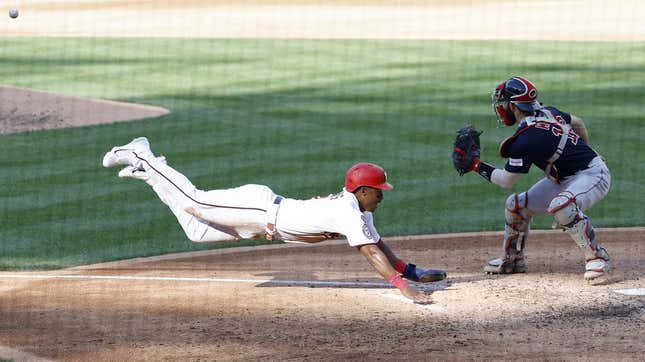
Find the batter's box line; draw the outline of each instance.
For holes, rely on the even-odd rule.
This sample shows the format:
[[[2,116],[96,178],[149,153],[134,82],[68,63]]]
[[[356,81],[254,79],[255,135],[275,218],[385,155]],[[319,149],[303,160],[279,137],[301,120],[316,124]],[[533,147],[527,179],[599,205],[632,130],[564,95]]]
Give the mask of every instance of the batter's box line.
[[[159,281],[182,282],[236,283],[248,283],[257,284],[261,287],[274,286],[281,286],[342,288],[357,288],[390,289],[394,288],[391,284],[382,282],[340,281],[287,280],[271,279],[266,278],[262,279],[245,278],[218,278],[196,277],[173,277],[151,276],[104,275],[68,275],[46,274],[0,274],[0,279],[25,279],[29,280],[50,279],[85,280],[111,280],[134,281]],[[433,291],[445,289],[448,286],[444,284],[417,284],[417,287],[425,291]]]

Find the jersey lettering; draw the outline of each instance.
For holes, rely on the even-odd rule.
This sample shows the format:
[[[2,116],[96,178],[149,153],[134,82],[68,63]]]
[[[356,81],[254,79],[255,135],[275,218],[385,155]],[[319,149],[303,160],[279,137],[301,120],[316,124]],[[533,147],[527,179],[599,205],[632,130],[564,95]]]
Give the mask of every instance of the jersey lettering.
[[[561,124],[565,124],[566,123],[564,119],[561,115],[556,115],[555,118],[557,122]]]
[[[543,122],[537,122],[536,124],[535,122],[535,127],[539,129],[548,130],[550,129],[551,125],[549,123]]]
[[[342,192],[338,192],[338,193],[330,195],[329,198],[331,200],[333,200],[338,199],[343,197],[344,193]]]
[[[552,125],[551,123],[545,122],[535,122],[535,128],[544,130],[548,131],[550,130],[556,137],[560,137],[562,134],[562,128],[557,126]],[[568,139],[572,144],[577,145],[578,141],[580,137],[575,132],[573,129],[569,129]],[[564,119],[559,115],[555,117],[558,122],[562,124],[564,123]]]
[[[568,139],[575,145],[578,143],[579,137],[575,132],[571,129],[568,134]],[[561,136],[563,131],[560,127],[552,127],[551,130],[554,135],[558,137],[560,137]]]

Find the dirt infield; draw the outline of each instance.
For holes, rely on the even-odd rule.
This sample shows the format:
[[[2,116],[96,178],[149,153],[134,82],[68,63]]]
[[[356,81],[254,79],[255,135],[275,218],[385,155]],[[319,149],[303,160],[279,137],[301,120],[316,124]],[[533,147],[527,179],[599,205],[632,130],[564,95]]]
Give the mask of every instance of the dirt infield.
[[[137,120],[162,116],[170,112],[164,108],[147,105],[68,96],[29,89],[24,89],[0,85],[0,135],[7,134],[41,130],[83,126]]]
[[[441,236],[388,241],[396,252],[420,265],[446,269],[450,279],[428,287],[436,303],[430,306],[414,305],[400,299],[398,291],[388,288],[354,249],[339,241],[310,246],[289,245],[197,252],[81,267],[54,272],[0,273],[0,345],[47,359],[72,361],[159,360],[222,361],[275,360],[527,360],[639,360],[645,352],[645,296],[619,295],[616,290],[645,288],[642,228],[599,230],[598,235],[610,252],[615,268],[608,284],[593,286],[582,280],[582,256],[566,233],[556,231],[535,233],[528,246],[529,274],[490,277],[481,273],[482,263],[498,254],[500,234]]]

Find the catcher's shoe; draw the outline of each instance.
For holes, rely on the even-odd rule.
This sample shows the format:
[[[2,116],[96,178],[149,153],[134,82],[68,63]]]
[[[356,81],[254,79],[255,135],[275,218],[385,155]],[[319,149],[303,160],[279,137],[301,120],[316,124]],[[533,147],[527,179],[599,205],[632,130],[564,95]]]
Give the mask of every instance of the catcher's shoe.
[[[122,146],[117,146],[111,149],[111,151],[107,152],[104,157],[102,163],[104,167],[112,167],[118,165],[126,165],[137,166],[139,162],[137,156],[142,157],[151,157],[152,154],[148,140],[144,137],[139,137],[127,144]]]
[[[599,257],[595,259],[589,260],[586,263],[584,277],[585,280],[591,281],[604,276],[609,272],[610,268],[609,256],[607,252],[602,248],[598,252]]]
[[[485,265],[484,270],[487,274],[501,274],[524,273],[527,271],[527,267],[525,259],[523,258],[516,258],[515,260],[511,260],[508,258],[499,258],[491,260]]]
[[[146,181],[149,177],[148,173],[141,166],[135,167],[137,166],[127,166],[118,172],[118,177],[123,178],[132,178],[141,180]],[[160,156],[156,158],[156,159],[164,164],[168,163],[167,162],[165,156]]]

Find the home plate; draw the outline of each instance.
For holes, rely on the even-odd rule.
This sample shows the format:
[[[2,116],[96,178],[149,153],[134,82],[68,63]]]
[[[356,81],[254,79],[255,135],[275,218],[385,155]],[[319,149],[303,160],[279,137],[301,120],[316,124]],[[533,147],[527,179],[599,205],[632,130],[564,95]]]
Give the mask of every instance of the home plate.
[[[636,296],[641,296],[645,295],[645,288],[635,288],[631,289],[621,289],[615,290],[613,291],[620,294]]]
[[[440,306],[436,304],[415,304],[419,307],[438,313],[446,313],[447,311],[445,308]],[[410,304],[414,304],[413,301],[401,295],[392,294],[386,293],[379,294],[387,298],[397,300],[404,303]]]

